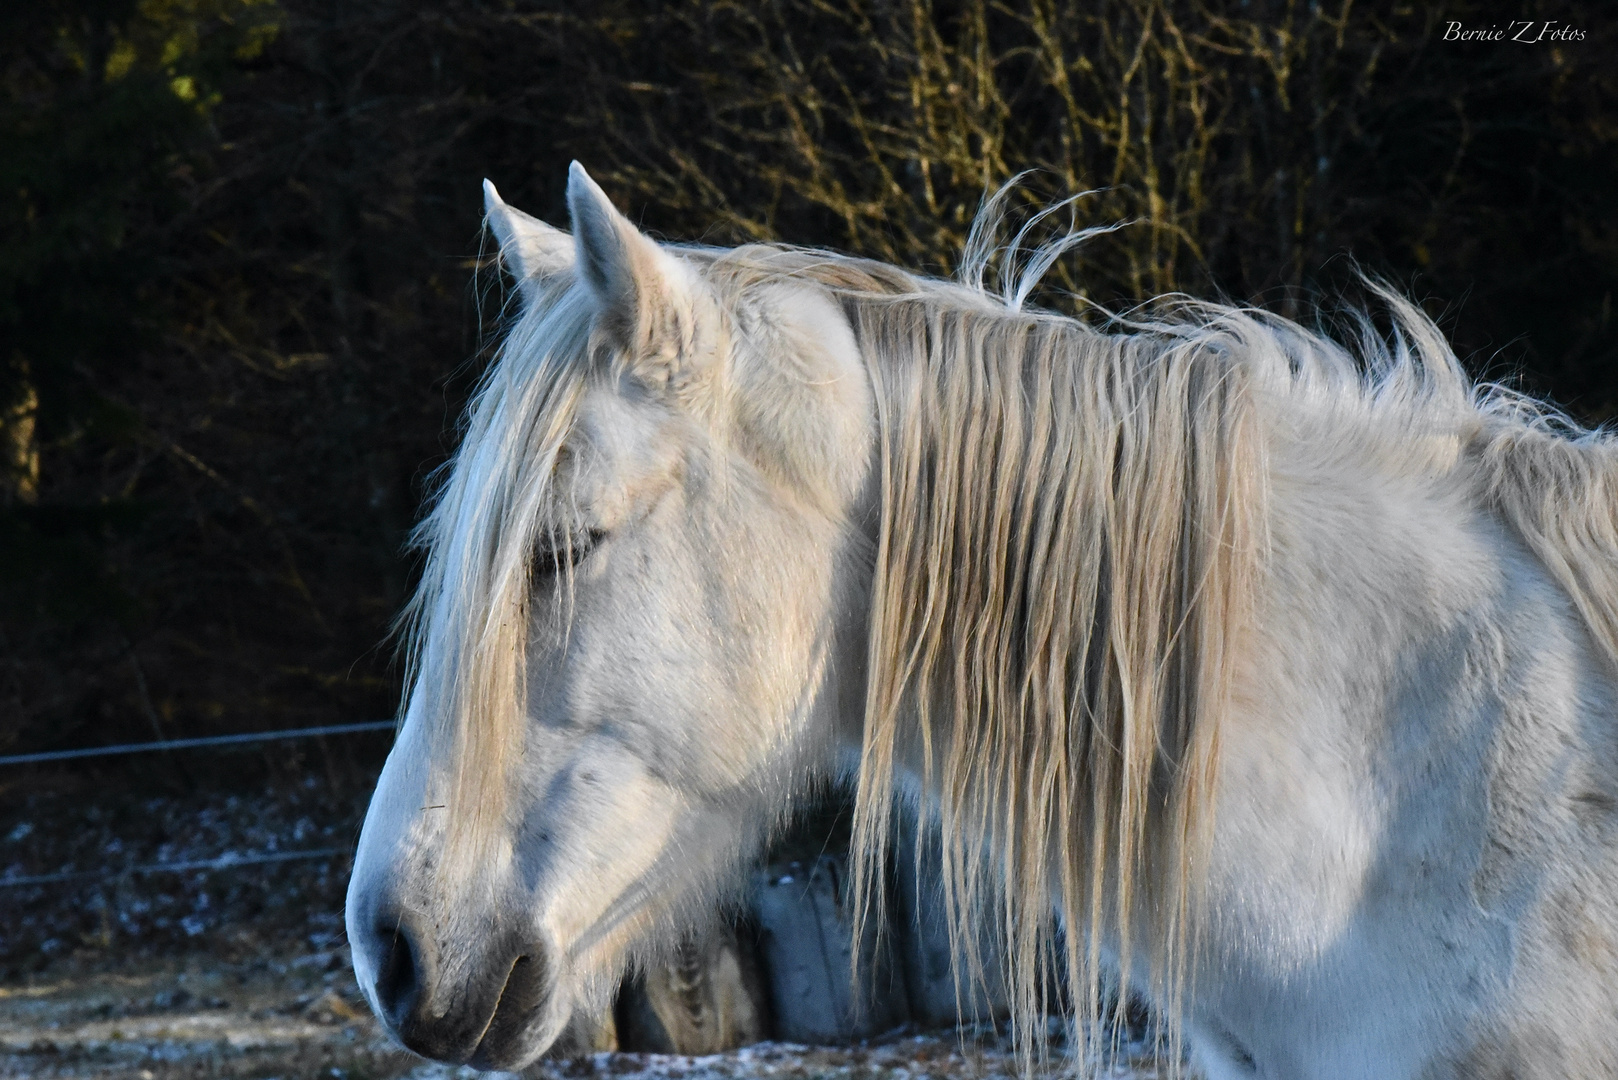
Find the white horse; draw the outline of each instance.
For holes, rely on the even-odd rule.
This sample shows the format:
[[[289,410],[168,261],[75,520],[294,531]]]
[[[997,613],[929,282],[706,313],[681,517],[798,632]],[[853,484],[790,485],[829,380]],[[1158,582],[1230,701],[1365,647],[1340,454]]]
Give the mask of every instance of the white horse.
[[[1352,351],[1293,323],[1244,309],[1183,303],[1173,317],[1098,329],[984,291],[981,232],[961,285],[846,257],[763,245],[727,250],[659,245],[635,229],[576,164],[568,188],[572,236],[509,208],[486,186],[487,217],[524,301],[420,535],[428,561],[413,608],[412,667],[402,726],[364,824],[346,910],[357,979],[387,1027],[410,1049],[443,1060],[516,1068],[542,1054],[574,1014],[604,1008],[623,968],[725,894],[801,794],[838,772],[858,779],[855,855],[868,888],[901,800],[942,823],[950,908],[969,952],[974,912],[998,912],[1014,1012],[1035,1039],[1054,971],[1082,1018],[1122,982],[1155,1000],[1208,1078],[1618,1078],[1618,445],[1510,394],[1473,388],[1431,322],[1392,296],[1392,335],[1361,331]]]

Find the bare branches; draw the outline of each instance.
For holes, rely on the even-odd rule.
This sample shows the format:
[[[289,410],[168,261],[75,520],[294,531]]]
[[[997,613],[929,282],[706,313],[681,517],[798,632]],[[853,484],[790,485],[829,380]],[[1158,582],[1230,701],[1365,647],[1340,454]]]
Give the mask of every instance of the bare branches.
[[[1364,139],[1364,115],[1388,93],[1378,75],[1387,50],[1421,52],[1434,26],[1414,17],[1356,18],[1351,0],[1322,5],[1290,0],[1242,7],[1199,0],[1106,0],[1086,5],[978,0],[832,5],[816,0],[743,5],[712,0],[657,14],[660,77],[634,81],[635,93],[612,97],[589,121],[592,151],[614,158],[613,179],[636,200],[691,215],[707,204],[733,239],[818,237],[874,257],[948,273],[962,248],[967,224],[982,195],[1023,169],[1034,170],[1022,204],[1030,210],[1075,191],[1102,189],[1086,206],[1088,225],[1133,224],[1085,249],[1082,270],[1070,263],[1053,268],[1052,291],[1113,300],[1209,288],[1254,296],[1276,285],[1299,288],[1305,275],[1346,245],[1339,224],[1347,145]],[[635,68],[649,25],[630,16],[618,24],[622,63]]]

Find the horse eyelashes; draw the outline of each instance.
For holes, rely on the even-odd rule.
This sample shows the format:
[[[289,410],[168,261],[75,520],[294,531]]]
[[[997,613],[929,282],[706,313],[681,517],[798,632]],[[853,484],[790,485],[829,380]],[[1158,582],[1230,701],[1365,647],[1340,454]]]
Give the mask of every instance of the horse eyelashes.
[[[546,536],[545,540],[555,543],[559,540],[564,541],[553,547],[538,547],[533,557],[531,573],[536,580],[556,575],[564,567],[575,567],[586,558],[605,536],[602,530],[591,530],[567,543],[564,538]]]

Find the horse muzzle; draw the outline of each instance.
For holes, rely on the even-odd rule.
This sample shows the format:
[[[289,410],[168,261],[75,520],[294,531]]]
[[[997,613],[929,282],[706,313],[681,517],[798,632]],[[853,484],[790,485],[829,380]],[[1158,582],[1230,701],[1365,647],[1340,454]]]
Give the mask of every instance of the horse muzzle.
[[[429,1059],[487,1069],[520,1067],[545,1048],[554,995],[554,973],[547,959],[549,950],[540,941],[520,941],[511,935],[498,935],[473,965],[470,974],[450,985],[441,977],[445,971],[435,934],[419,914],[403,909],[379,912],[368,944],[378,960],[373,987],[375,1000],[381,1019],[406,1048]]]

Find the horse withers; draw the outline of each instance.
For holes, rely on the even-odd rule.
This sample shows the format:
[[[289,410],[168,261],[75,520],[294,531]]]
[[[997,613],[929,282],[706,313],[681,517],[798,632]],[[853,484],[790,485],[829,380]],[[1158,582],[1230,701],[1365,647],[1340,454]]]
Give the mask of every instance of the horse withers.
[[[620,977],[740,891],[749,864],[800,799],[831,776],[855,781],[854,885],[876,897],[898,809],[940,828],[943,908],[963,970],[972,970],[986,911],[1014,1023],[1035,1062],[1056,985],[1074,1018],[1074,1046],[1122,985],[1157,1005],[1172,1067],[1182,1044],[1207,1078],[1618,1078],[1618,444],[1503,390],[1474,388],[1429,320],[1390,293],[1391,336],[1364,328],[1354,349],[1263,312],[1184,301],[1097,326],[1022,307],[1043,257],[998,297],[981,287],[995,229],[975,229],[955,284],[836,254],[766,245],[727,249],[659,245],[638,232],[576,164],[568,186],[572,236],[514,211],[486,184],[487,217],[522,308],[472,405],[466,433],[417,536],[427,562],[409,613],[410,669],[401,727],[365,820],[346,910],[357,979],[390,1033],[429,1058],[516,1069],[540,1055],[574,1016],[607,1009]]]

